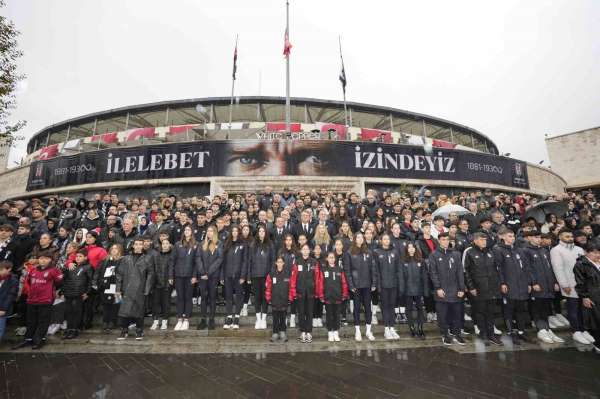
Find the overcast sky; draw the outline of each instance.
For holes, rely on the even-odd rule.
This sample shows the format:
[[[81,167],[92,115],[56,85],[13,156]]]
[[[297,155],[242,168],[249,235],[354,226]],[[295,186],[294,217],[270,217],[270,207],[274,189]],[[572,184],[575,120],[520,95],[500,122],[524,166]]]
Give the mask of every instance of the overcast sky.
[[[600,126],[600,1],[560,0],[536,1],[413,1],[291,0],[290,37],[292,44],[292,95],[328,99],[340,99],[338,35],[342,36],[348,83],[348,100],[395,107],[440,117],[475,128],[493,139],[501,151],[534,163],[547,158],[543,136]],[[282,52],[285,23],[285,0],[208,0],[9,0],[4,12],[21,30],[20,45],[25,54],[20,63],[27,79],[21,86],[14,118],[28,120],[24,133],[27,137],[50,124],[89,113],[133,104],[198,97],[230,95],[231,60],[236,32],[240,34],[237,95],[285,95],[285,72]],[[24,152],[22,144],[10,157],[17,161]]]

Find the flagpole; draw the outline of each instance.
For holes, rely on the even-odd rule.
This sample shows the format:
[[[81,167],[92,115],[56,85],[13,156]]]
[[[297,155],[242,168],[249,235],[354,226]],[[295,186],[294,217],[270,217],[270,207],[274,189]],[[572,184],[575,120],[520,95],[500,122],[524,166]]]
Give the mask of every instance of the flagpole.
[[[346,83],[344,81],[343,86],[343,98],[344,112],[344,116],[345,126],[347,127],[349,126],[348,119],[347,107],[346,96],[346,91],[345,87]],[[340,55],[342,66],[342,70],[344,74],[344,80],[346,80],[345,74],[345,70],[342,53],[341,40],[341,35],[338,37],[339,41],[339,47]]]
[[[290,56],[289,53],[286,57],[286,103],[285,107],[286,121],[286,133],[288,138],[291,138],[291,133],[290,122],[291,118],[290,101]],[[286,0],[286,29],[288,40],[289,42],[289,2],[290,1]]]
[[[235,82],[236,78],[235,76],[236,72],[237,52],[238,39],[238,35],[236,34],[235,54],[234,57],[234,68],[232,76],[232,81],[231,94],[229,112],[228,128],[228,132],[226,138],[227,139],[229,139],[231,131],[232,121],[233,106],[234,98],[234,94]]]

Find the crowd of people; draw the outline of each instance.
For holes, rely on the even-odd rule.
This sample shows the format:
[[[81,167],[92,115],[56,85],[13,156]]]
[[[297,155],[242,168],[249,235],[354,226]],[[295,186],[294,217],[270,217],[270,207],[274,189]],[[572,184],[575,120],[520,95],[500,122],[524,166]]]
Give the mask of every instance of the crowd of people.
[[[384,340],[399,340],[398,324],[407,324],[406,333],[417,339],[425,339],[424,324],[437,322],[443,345],[466,345],[465,336],[471,334],[486,345],[540,341],[549,344],[565,342],[553,329],[569,326],[574,341],[600,351],[600,208],[592,192],[568,193],[557,199],[567,202],[565,214],[548,214],[544,222],[525,215],[540,199],[533,196],[475,191],[455,195],[435,194],[426,189],[405,193],[368,191],[363,199],[355,193],[336,193],[326,190],[310,191],[285,189],[280,194],[267,187],[262,193],[185,198],[162,194],[157,198],[121,198],[115,194],[98,193],[88,200],[54,196],[3,202],[0,207],[0,338],[5,333],[7,320],[25,337],[15,348],[30,346],[37,350],[45,344],[47,335],[60,333],[68,341],[100,321],[106,334],[117,328],[119,340],[127,339],[133,329],[137,340],[144,339],[144,317],[152,317],[151,330],[188,330],[195,311],[199,316],[196,329],[216,329],[217,306],[224,305],[223,329],[238,330],[252,303],[255,311],[254,329],[266,329],[269,308],[272,316],[272,342],[287,342],[287,327],[297,328],[299,341],[311,343],[313,328],[327,328],[329,342],[340,341],[339,328],[353,321],[356,341],[376,339],[371,325],[384,324]],[[467,209],[445,212],[449,205],[459,205]],[[174,301],[176,322],[168,325]]]

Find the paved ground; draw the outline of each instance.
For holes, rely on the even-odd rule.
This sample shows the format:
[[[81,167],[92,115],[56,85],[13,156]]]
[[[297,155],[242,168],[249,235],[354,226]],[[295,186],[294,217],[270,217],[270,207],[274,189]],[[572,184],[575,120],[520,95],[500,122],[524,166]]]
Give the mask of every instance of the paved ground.
[[[408,398],[435,398],[440,397],[477,398],[596,398],[600,396],[600,357],[590,352],[580,352],[574,348],[565,348],[548,351],[537,350],[492,352],[465,354],[441,347],[426,348],[327,352],[231,354],[70,354],[21,352],[0,354],[0,397],[29,399],[46,398],[222,398],[285,398],[358,397],[381,398],[398,396]]]

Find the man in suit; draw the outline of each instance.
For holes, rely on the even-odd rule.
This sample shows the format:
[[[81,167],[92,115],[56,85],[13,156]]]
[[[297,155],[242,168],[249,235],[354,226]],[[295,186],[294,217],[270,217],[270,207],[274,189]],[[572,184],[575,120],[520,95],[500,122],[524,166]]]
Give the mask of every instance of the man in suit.
[[[301,214],[300,222],[295,226],[294,235],[297,241],[299,235],[303,234],[307,236],[308,241],[311,241],[314,235],[315,231],[315,227],[312,222],[311,213],[309,210],[304,210]]]
[[[290,234],[290,231],[285,227],[284,222],[284,218],[280,216],[276,218],[275,223],[271,232],[271,239],[274,245],[275,253],[278,253],[282,246],[284,241],[285,235]]]

